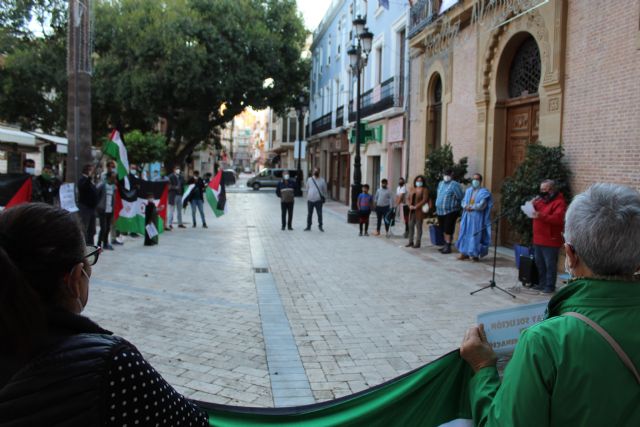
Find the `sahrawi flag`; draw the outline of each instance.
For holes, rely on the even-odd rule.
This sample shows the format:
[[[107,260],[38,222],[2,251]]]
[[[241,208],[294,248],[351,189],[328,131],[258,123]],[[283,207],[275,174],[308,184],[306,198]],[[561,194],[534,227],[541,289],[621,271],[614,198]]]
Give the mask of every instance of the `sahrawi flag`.
[[[303,406],[275,408],[247,408],[201,402],[196,402],[208,413],[210,426],[227,427],[247,426],[260,427],[275,426],[334,427],[339,426],[362,427],[418,426],[425,427],[472,427],[469,393],[469,381],[471,377],[471,369],[456,350],[424,366],[387,382],[352,395],[329,401]]]
[[[13,174],[0,174],[0,210],[31,201],[32,189],[32,179],[31,175],[25,174],[11,173]]]
[[[126,148],[118,131],[114,129],[111,134],[109,139],[103,149],[104,153],[111,157],[116,161],[116,165],[118,176],[118,180],[124,180],[124,186],[126,190],[130,190],[130,183],[128,178],[129,170],[129,163]]]
[[[220,169],[214,178],[209,183],[206,189],[206,198],[216,217],[220,217],[227,212],[226,199],[226,194],[224,182],[222,178],[222,170]]]
[[[145,234],[145,209],[148,201],[147,198],[149,194],[153,194],[154,200],[158,213],[158,223],[156,227],[159,233],[163,231],[166,223],[168,196],[168,182],[155,182],[132,178],[131,183],[131,189],[127,190],[119,183],[116,192],[114,206],[114,220],[116,229],[121,232]]]

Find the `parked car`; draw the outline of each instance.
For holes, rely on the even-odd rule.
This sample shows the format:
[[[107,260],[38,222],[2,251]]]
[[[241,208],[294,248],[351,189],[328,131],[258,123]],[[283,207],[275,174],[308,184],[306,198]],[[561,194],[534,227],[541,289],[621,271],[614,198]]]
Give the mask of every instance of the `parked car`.
[[[283,173],[284,171],[288,171],[291,179],[295,179],[297,175],[297,170],[293,169],[271,168],[273,169],[265,169],[247,181],[247,186],[257,190],[264,187],[271,187],[275,188],[282,179]]]
[[[252,170],[249,166],[245,166],[244,171],[244,173],[250,174],[252,171]]]

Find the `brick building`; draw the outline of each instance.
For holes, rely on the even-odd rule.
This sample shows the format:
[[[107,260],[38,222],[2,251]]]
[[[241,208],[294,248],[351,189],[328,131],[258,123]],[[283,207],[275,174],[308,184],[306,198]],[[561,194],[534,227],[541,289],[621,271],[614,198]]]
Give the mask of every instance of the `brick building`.
[[[469,156],[469,173],[478,171],[484,175],[487,186],[497,195],[505,176],[509,176],[521,161],[527,144],[538,142],[550,146],[564,145],[573,177],[572,186],[577,193],[596,181],[618,182],[640,188],[640,2],[636,0],[601,2],[593,0],[465,0],[455,1],[424,0],[415,2],[411,8],[408,34],[410,47],[409,143],[410,149],[409,176],[423,172],[426,155],[434,148],[446,142],[451,143],[456,158]]]

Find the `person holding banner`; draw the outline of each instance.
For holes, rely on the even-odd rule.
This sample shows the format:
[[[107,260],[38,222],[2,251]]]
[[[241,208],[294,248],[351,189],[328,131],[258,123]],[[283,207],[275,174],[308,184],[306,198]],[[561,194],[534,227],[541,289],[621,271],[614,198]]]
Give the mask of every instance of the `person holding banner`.
[[[29,203],[6,209],[0,213],[0,270],[4,276],[0,284],[0,336],[0,423],[4,425],[42,426],[51,425],[105,426],[144,425],[175,425],[178,419],[181,425],[209,426],[206,413],[171,387],[144,358],[134,345],[106,330],[81,314],[88,301],[93,266],[99,260],[100,248],[86,245],[82,231],[75,216],[62,209],[39,203]]]
[[[575,197],[568,209],[565,220],[564,247],[566,253],[565,268],[572,278],[548,303],[546,319],[527,328],[521,333],[512,358],[507,365],[502,382],[496,368],[496,356],[485,335],[483,324],[468,329],[459,352],[475,372],[470,381],[470,398],[475,425],[534,426],[636,426],[640,425],[640,335],[635,326],[640,324],[640,279],[636,273],[640,270],[640,194],[636,189],[614,184],[595,184],[583,193]]]

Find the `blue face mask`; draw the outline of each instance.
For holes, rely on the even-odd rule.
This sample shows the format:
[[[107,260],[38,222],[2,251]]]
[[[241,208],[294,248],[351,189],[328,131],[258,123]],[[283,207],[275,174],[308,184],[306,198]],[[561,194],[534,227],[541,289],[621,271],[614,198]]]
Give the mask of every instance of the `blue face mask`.
[[[472,179],[472,184],[473,188],[479,188],[480,186],[480,181],[475,179],[473,181]]]

